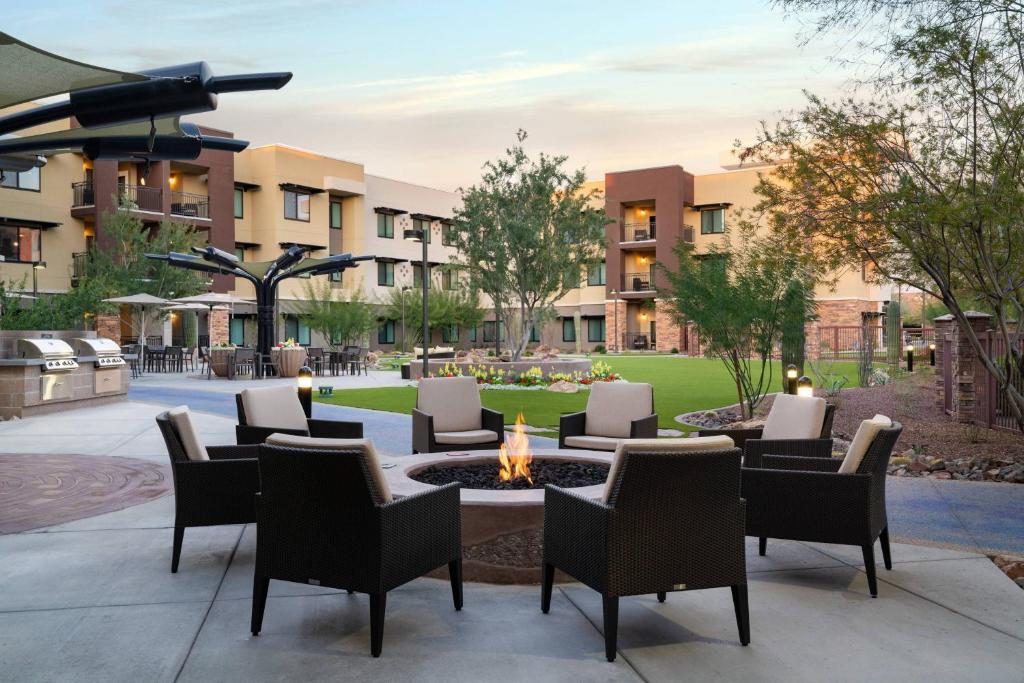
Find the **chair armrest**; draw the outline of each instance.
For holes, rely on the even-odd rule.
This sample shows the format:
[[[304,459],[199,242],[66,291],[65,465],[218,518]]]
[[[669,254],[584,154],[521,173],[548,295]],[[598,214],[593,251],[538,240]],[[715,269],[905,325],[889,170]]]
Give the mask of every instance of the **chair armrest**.
[[[179,515],[186,520],[186,524],[217,524],[255,522],[256,518],[253,494],[260,489],[258,460],[251,458],[242,459],[176,462],[174,466],[175,505]]]
[[[805,457],[831,458],[833,441],[829,439],[775,439],[771,440],[759,439],[747,439],[744,444],[744,467],[761,467],[761,457],[766,454]]]
[[[494,431],[498,436],[499,441],[503,440],[504,430],[504,417],[503,413],[489,409],[483,407],[481,416],[482,420],[482,429]]]
[[[320,438],[362,438],[364,433],[363,430],[363,424],[360,422],[314,419],[307,419],[308,430],[310,436]]]
[[[801,471],[749,468],[743,467],[741,478],[742,495],[747,501],[747,534],[818,540],[826,542],[844,542],[826,540],[856,537],[858,531],[868,527],[871,517],[871,498],[872,476],[865,474],[842,474],[827,472]]]
[[[658,417],[656,413],[652,415],[632,421],[631,423],[630,438],[657,438],[658,434]]]
[[[745,442],[749,439],[760,439],[763,432],[763,428],[748,428],[746,429],[701,429],[697,432],[699,437],[724,435],[732,438],[736,447],[743,449]]]
[[[765,454],[761,456],[761,462],[760,467],[766,469],[826,472],[836,473],[844,460],[837,458],[809,457]]]
[[[211,446],[207,447],[207,451],[211,460],[255,459],[258,455],[259,446],[255,444],[249,444],[245,445],[231,445]]]
[[[544,502],[544,562],[556,566],[580,581],[600,591],[606,586],[608,578],[608,541],[612,517],[614,510],[601,501],[594,500],[552,485],[545,485]]]
[[[559,448],[565,448],[564,439],[568,436],[581,436],[585,434],[586,418],[586,413],[585,411],[560,416],[559,426]]]
[[[427,453],[434,452],[436,448],[434,437],[433,417],[415,408],[412,413],[413,423],[412,447],[415,452],[422,453]]]
[[[397,499],[379,507],[382,553],[384,574],[382,580],[385,591],[462,557],[460,490],[459,483],[451,483],[432,490]]]
[[[236,425],[236,440],[239,445],[262,444],[271,434],[278,433],[302,436],[309,436],[308,432],[303,430],[278,428],[258,427],[250,425]]]

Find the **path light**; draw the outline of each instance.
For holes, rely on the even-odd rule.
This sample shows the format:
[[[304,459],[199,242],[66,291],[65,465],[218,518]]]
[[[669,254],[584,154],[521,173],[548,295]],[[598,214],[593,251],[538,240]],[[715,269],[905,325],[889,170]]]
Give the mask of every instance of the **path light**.
[[[801,376],[797,382],[797,386],[796,393],[798,396],[811,397],[813,396],[813,384],[811,379],[806,376]]]
[[[786,370],[786,393],[792,395],[797,395],[798,368],[793,364],[788,364]]]
[[[930,365],[934,367],[936,364],[936,343],[929,343],[929,355]]]
[[[906,363],[908,372],[913,372],[914,354],[914,347],[912,344],[908,344],[905,349],[906,353]]]
[[[312,388],[313,384],[311,367],[303,366],[299,371],[297,377],[297,391],[300,402],[307,418],[311,418],[312,404]]]

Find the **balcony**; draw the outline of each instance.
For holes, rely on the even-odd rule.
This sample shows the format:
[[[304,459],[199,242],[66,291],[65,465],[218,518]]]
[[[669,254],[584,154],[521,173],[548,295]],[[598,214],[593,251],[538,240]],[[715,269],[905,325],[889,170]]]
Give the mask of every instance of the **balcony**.
[[[621,292],[647,292],[654,293],[652,273],[648,272],[638,272],[634,273],[624,273],[622,276],[622,281]]]
[[[182,192],[171,192],[171,208],[170,213],[173,215],[191,218],[206,219],[210,219],[209,204],[209,197],[206,195]]]
[[[118,208],[151,212],[162,212],[162,194],[160,189],[138,185],[117,184]],[[93,183],[85,181],[72,184],[73,196],[72,208],[90,207],[95,205],[95,192]]]
[[[71,275],[72,283],[76,285],[79,280],[87,275],[88,261],[88,252],[76,252],[72,254],[72,270]]]
[[[95,203],[94,190],[91,182],[78,182],[72,184],[73,196],[72,207],[78,207],[93,206]]]
[[[622,241],[628,242],[641,241],[651,241],[655,240],[657,231],[655,222],[633,222],[623,224],[623,236]]]

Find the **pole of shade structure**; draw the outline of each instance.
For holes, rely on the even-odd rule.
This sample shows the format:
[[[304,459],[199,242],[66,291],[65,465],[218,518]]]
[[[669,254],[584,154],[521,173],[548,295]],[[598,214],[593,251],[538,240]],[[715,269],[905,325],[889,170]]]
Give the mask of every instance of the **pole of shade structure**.
[[[428,246],[426,229],[421,234],[422,252],[422,287],[423,345],[423,378],[427,378],[429,374],[428,364],[429,356],[428,350],[430,341],[429,337],[428,300],[429,272],[429,268],[427,260],[428,256]]]
[[[297,393],[304,412],[307,418],[311,418],[312,406],[312,390],[313,384],[311,367],[303,366],[299,371],[297,377]]]
[[[914,345],[907,345],[905,349],[906,353],[906,363],[908,372],[913,372],[914,356]]]

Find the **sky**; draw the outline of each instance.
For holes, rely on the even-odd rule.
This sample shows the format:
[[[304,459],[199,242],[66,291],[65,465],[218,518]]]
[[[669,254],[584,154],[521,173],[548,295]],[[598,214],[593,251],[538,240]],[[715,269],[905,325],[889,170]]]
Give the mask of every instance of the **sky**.
[[[719,172],[719,155],[737,140],[752,141],[758,125],[802,104],[804,89],[826,96],[836,94],[849,75],[829,59],[844,47],[827,39],[800,46],[803,25],[762,0],[631,2],[396,0],[178,0],[153,4],[144,0],[1,0],[4,31],[39,48],[100,66],[131,71],[204,59],[217,74],[264,71],[293,71],[294,79],[281,91],[223,95],[217,111],[186,118],[230,131],[254,144],[284,143],[364,164],[366,172],[445,189],[474,184],[485,161],[501,154],[521,127],[528,132],[528,150],[568,155],[570,168],[584,168],[591,179],[608,172],[678,163],[693,173]]]

